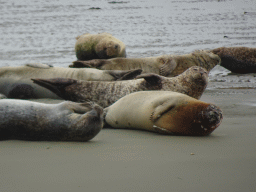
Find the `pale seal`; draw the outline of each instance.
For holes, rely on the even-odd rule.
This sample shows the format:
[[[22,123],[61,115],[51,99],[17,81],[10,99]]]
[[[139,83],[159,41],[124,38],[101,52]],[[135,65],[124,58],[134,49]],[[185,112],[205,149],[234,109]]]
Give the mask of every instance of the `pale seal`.
[[[143,74],[138,76],[137,78],[143,78],[141,79],[122,81],[109,82],[91,81],[81,81],[70,79],[32,79],[35,83],[49,89],[55,93],[60,97],[66,100],[77,101],[75,102],[93,101],[97,103],[103,107],[106,107],[112,104],[122,97],[133,92],[150,90],[154,90],[169,91],[169,90],[183,93],[198,99],[203,93],[207,85],[208,81],[208,77],[207,73],[204,69],[200,67],[195,66],[190,68],[180,75],[179,76],[170,78],[161,76],[156,74]]]
[[[220,59],[218,55],[212,53],[212,52],[204,50],[199,50],[192,53],[183,55],[164,55],[156,57],[138,58],[118,58],[110,59],[106,60],[102,59],[87,61],[74,61],[70,67],[78,68],[81,67],[90,67],[107,70],[121,70],[142,69],[144,73],[153,73],[168,77],[176,76],[180,74],[189,68],[193,66],[199,66],[205,68],[208,72],[218,64],[220,63]]]
[[[28,64],[28,65],[16,67],[0,67],[0,93],[5,95],[9,98],[25,99],[36,98],[47,98],[60,99],[57,95],[46,89],[33,83],[30,78],[59,78],[57,77],[66,78],[71,78],[79,80],[98,81],[110,81],[121,80],[132,79],[141,73],[141,70],[125,71],[100,70],[96,69],[75,69],[59,67],[52,67],[48,65],[44,64]]]
[[[134,129],[145,130],[165,134],[196,136],[203,136],[208,135],[214,131],[221,123],[223,116],[220,108],[212,104],[206,103],[180,93],[169,91],[143,91],[130,94],[122,98],[109,107],[104,109],[105,123],[106,123],[105,127],[109,127],[127,129]]]
[[[103,59],[106,59],[118,57],[126,57],[126,48],[124,43],[110,34],[109,33],[105,33],[93,34],[86,33],[86,34],[79,36],[75,39],[77,39],[75,46],[75,50],[77,59],[80,60]]]
[[[213,53],[218,55],[221,59],[221,63],[220,65],[234,73],[256,73],[256,48],[242,47],[222,47],[211,50]]]
[[[31,140],[65,141],[88,141],[97,135],[103,127],[103,108],[94,103],[76,103],[67,101],[57,104],[46,104],[24,100],[8,99],[2,99],[0,102],[0,138],[3,140],[8,139]]]

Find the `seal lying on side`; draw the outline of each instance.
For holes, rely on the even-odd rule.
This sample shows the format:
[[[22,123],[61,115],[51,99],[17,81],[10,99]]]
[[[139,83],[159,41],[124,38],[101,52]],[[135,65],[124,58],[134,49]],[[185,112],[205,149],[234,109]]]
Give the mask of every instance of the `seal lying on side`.
[[[195,66],[199,66],[205,68],[208,72],[218,64],[220,63],[220,59],[218,55],[214,54],[209,51],[202,50],[200,51],[196,51],[192,53],[183,55],[165,55],[156,57],[140,58],[117,58],[106,60],[101,59],[88,61],[76,61],[69,67],[76,67],[74,68],[85,67],[91,67],[100,69],[111,70],[121,70],[142,69],[144,73],[153,73],[168,77],[176,76],[180,74],[190,67]]]
[[[40,140],[59,141],[88,141],[97,135],[103,127],[103,109],[95,103],[76,103],[67,101],[57,104],[46,104],[23,100],[7,99],[2,99],[0,102],[0,139]]]
[[[220,108],[212,104],[206,103],[180,93],[169,91],[143,91],[130,94],[122,98],[109,107],[104,109],[105,122],[113,128],[136,129],[144,130],[166,134],[194,136],[203,136],[208,135],[214,131],[220,124],[223,117]]]
[[[76,37],[77,41],[75,45],[75,49],[76,55],[78,60],[82,60],[101,59],[107,59],[117,57],[126,57],[126,51],[125,44],[121,41],[112,36],[111,34],[107,33],[92,34],[86,33],[86,34]]]
[[[79,81],[71,79],[32,79],[35,83],[49,89],[55,93],[60,97],[64,99],[73,101],[82,102],[89,100],[97,103],[103,107],[106,107],[112,104],[122,97],[133,92],[151,90],[159,90],[164,91],[168,90],[184,93],[195,98],[200,98],[206,87],[208,82],[208,77],[207,73],[204,69],[200,67],[195,66],[190,68],[180,75],[176,77],[170,78],[165,77],[154,74],[143,74],[138,76],[137,78],[144,78],[142,79],[131,80],[123,81],[109,82],[91,81]]]
[[[256,73],[256,48],[240,47],[222,47],[211,50],[213,53],[218,55],[221,59],[221,64],[219,64],[232,72],[237,73]]]
[[[141,70],[125,71],[118,71],[91,69],[76,69],[56,67],[50,67],[49,65],[41,64],[28,64],[28,65],[17,67],[0,67],[0,92],[10,98],[28,99],[33,98],[48,98],[59,99],[56,94],[54,94],[50,91],[42,87],[35,84],[31,81],[31,78],[55,78],[59,77],[64,78],[71,78],[79,80],[108,81],[121,80],[132,79],[141,73]]]

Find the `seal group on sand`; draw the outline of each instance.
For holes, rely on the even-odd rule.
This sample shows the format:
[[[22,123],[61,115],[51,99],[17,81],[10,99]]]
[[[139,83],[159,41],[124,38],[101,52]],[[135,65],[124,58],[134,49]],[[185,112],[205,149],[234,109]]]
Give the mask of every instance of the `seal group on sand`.
[[[221,64],[219,64],[232,72],[237,73],[256,73],[256,48],[240,47],[222,47],[211,50],[213,53],[218,55],[221,59]]]
[[[113,36],[111,34],[107,33],[92,34],[86,33],[76,38],[77,40],[75,45],[75,49],[76,55],[78,60],[82,60],[101,59],[106,59],[118,57],[126,57],[126,48],[124,43]]]
[[[155,74],[143,74],[138,76],[137,78],[143,78],[141,79],[122,81],[109,82],[95,81],[80,81],[72,79],[63,79],[58,78],[52,79],[32,79],[35,83],[44,87],[52,91],[65,100],[69,100],[79,102],[83,102],[89,100],[97,103],[103,107],[107,107],[115,102],[122,97],[131,93],[139,91],[153,90],[166,91],[174,91],[186,94],[192,97],[199,99],[203,93],[207,85],[208,81],[208,74],[204,69],[200,67],[195,66],[190,68],[180,75],[176,77],[165,77]]]
[[[169,91],[142,91],[127,95],[116,102],[112,105],[104,109],[105,123],[113,128],[134,129],[145,130],[165,134],[179,135],[196,136],[203,136],[208,135],[214,131],[220,124],[223,117],[220,108],[212,104],[206,103],[180,93]]]
[[[120,71],[91,69],[75,69],[60,67],[52,67],[48,65],[44,64],[28,64],[24,66],[14,67],[0,67],[0,93],[5,95],[9,98],[25,99],[36,98],[47,98],[60,99],[57,95],[46,89],[33,83],[30,78],[59,78],[57,77],[66,78],[71,78],[79,80],[98,81],[110,81],[121,80],[132,79],[141,73],[141,70]]]
[[[67,141],[88,141],[97,135],[103,127],[103,108],[94,103],[76,103],[67,101],[57,104],[45,104],[36,102],[12,99],[0,99],[0,139],[2,140],[9,139],[30,140]]]
[[[109,60],[103,59],[99,59],[87,61],[74,61],[70,67],[78,68],[81,67],[89,67],[107,70],[121,70],[142,69],[144,73],[153,73],[168,77],[176,76],[182,73],[189,68],[193,66],[199,66],[205,68],[208,72],[218,64],[220,64],[220,60],[219,56],[209,51],[203,50],[197,50],[192,53],[183,55],[164,55],[156,57],[138,58],[121,58],[107,59]]]

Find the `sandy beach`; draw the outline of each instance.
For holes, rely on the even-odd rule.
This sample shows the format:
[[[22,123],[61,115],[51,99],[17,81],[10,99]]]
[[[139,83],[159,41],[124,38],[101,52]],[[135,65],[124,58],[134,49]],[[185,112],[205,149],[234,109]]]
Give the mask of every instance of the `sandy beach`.
[[[255,126],[256,122],[255,118],[256,108],[255,89],[220,89],[218,90],[206,90],[201,100],[217,104],[223,109],[224,117],[222,124],[209,136],[203,137],[166,136],[144,131],[111,129],[105,128],[90,142],[51,142],[7,141],[1,141],[1,153],[0,164],[1,168],[0,181],[1,191],[39,191],[85,191],[89,190],[98,191],[178,191],[231,191],[235,192],[246,191],[255,191],[256,166],[255,155],[255,139],[256,131]]]

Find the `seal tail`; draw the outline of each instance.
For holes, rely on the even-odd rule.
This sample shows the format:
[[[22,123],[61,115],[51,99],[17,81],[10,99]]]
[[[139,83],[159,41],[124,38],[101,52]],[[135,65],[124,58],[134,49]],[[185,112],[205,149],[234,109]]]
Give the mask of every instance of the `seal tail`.
[[[77,80],[66,78],[54,78],[50,79],[31,79],[33,82],[34,83],[39,85],[43,87],[48,89],[60,97],[64,99],[68,100],[68,99],[65,93],[66,93],[65,88],[73,84],[77,83]]]

